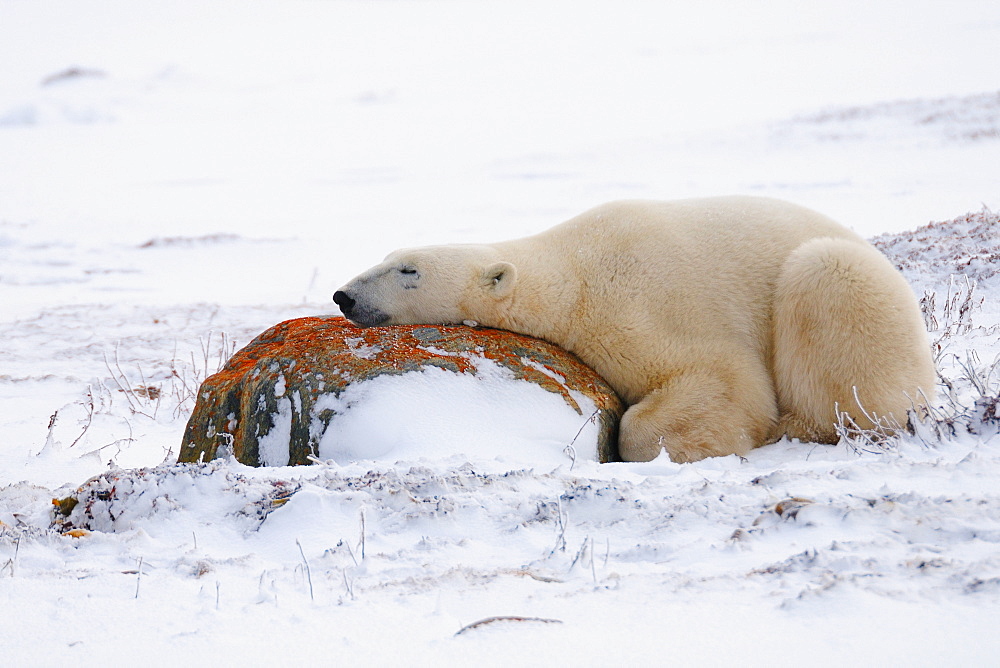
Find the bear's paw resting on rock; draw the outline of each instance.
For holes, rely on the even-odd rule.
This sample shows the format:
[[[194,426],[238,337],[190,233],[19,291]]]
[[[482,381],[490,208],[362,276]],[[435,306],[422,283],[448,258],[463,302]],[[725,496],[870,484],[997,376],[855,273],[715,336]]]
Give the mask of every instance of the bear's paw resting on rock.
[[[935,372],[917,301],[906,282],[886,258],[862,238],[829,218],[797,205],[766,198],[722,197],[668,202],[626,201],[603,205],[534,236],[499,243],[437,246],[397,251],[335,292],[334,299],[347,318],[360,325],[477,323],[546,339],[576,354],[603,377],[630,406],[621,421],[618,452],[626,460],[651,460],[664,448],[675,462],[695,461],[709,456],[739,454],[784,436],[835,443],[837,422],[844,414],[861,428],[905,424],[908,410],[934,396]]]

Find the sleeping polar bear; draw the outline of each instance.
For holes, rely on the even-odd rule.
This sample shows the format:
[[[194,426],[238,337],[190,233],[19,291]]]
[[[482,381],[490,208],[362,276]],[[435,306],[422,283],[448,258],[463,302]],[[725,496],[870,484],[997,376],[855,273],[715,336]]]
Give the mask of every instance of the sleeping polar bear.
[[[536,236],[493,244],[439,246],[397,251],[337,291],[333,298],[348,319],[361,326],[404,324],[454,324],[471,321],[548,340],[572,352],[603,376],[629,406],[620,424],[619,451],[623,460],[648,461],[665,449],[673,461],[684,462],[747,451],[783,437],[836,443],[838,412],[847,414],[862,428],[874,427],[872,419],[897,426],[906,424],[908,410],[933,396],[935,371],[919,308],[907,283],[884,256],[856,234],[816,212],[778,200],[743,196],[665,202],[627,201],[604,204]]]

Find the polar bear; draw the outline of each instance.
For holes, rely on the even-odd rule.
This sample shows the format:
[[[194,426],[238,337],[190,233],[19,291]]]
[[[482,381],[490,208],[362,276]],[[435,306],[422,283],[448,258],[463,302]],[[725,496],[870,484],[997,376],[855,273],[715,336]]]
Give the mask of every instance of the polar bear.
[[[736,196],[675,201],[621,201],[602,205],[537,235],[502,243],[435,246],[397,251],[338,290],[332,297],[347,318],[360,326],[475,323],[539,337],[573,352],[606,379],[629,406],[620,423],[619,455],[627,461],[647,461],[665,449],[674,462],[689,462],[712,456],[740,454],[785,436],[821,442],[837,442],[838,415],[848,415],[860,428],[906,425],[908,409],[933,397],[936,375],[919,308],[909,285],[882,254],[852,231],[809,209],[775,199]]]

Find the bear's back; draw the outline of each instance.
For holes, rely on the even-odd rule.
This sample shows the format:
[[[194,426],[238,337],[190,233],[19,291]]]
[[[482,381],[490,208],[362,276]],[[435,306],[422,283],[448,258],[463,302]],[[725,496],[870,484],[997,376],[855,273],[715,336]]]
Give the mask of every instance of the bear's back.
[[[804,242],[817,237],[843,238],[862,243],[868,243],[835,221],[809,209],[776,199],[733,196],[672,201],[631,200],[612,202],[592,209],[537,236],[547,246],[575,258],[582,273],[591,281],[613,277],[617,280],[635,279],[638,288],[652,280],[661,285],[678,284],[695,293],[710,292],[722,287],[731,290],[749,282],[774,283],[787,256]],[[751,290],[760,293],[759,285]]]
[[[686,248],[703,249],[707,253],[717,249],[727,250],[752,243],[762,243],[775,248],[794,248],[805,241],[817,237],[845,238],[861,242],[865,241],[844,226],[813,210],[778,199],[743,196],[730,196],[669,201],[641,200],[624,200],[607,203],[589,210],[549,230],[541,235],[601,243],[612,239],[645,247],[654,240],[661,240]]]
[[[593,326],[612,316],[624,331],[671,333],[681,337],[702,337],[706,331],[730,341],[734,337],[754,347],[764,346],[769,334],[774,288],[785,260],[801,244],[816,237],[835,237],[865,243],[863,239],[833,220],[804,207],[769,198],[735,196],[671,201],[625,200],[601,205],[534,237],[519,241],[535,254],[554,255],[569,261],[580,283],[586,285],[588,305],[582,310],[596,320]]]

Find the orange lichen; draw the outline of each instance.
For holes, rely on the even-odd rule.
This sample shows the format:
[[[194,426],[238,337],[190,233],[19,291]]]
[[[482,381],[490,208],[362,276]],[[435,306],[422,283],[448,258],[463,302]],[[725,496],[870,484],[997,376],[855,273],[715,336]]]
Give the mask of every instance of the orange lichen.
[[[89,535],[91,533],[85,529],[72,529],[62,533],[63,536],[78,538],[81,538]]]

